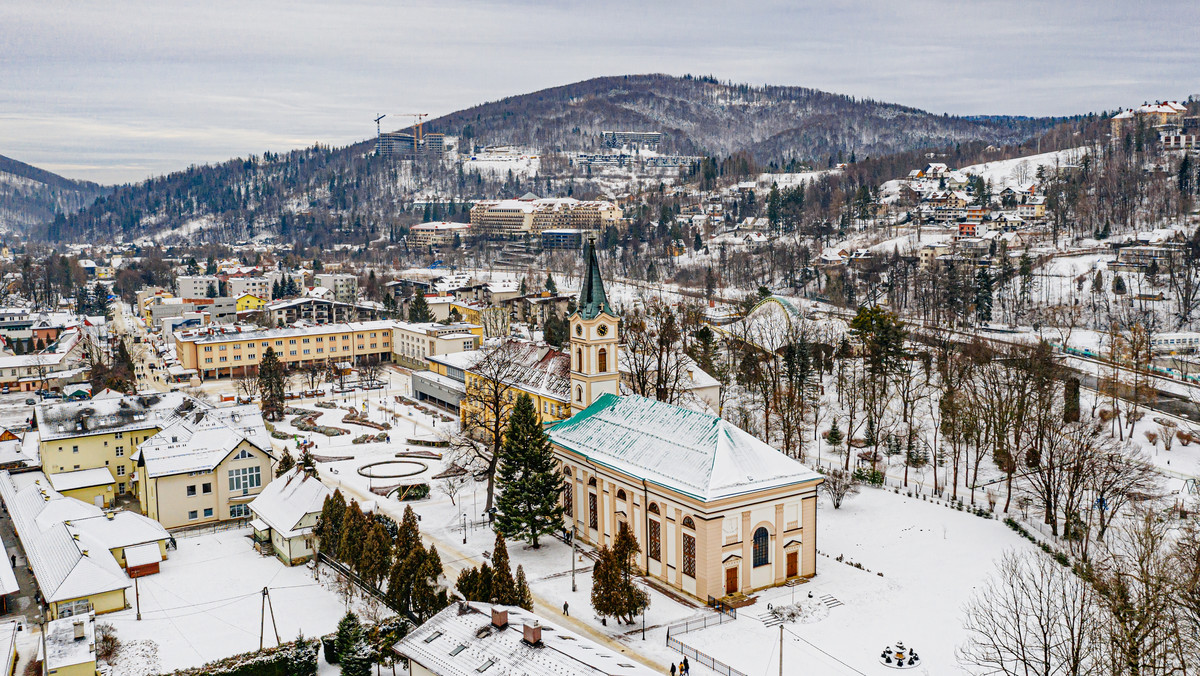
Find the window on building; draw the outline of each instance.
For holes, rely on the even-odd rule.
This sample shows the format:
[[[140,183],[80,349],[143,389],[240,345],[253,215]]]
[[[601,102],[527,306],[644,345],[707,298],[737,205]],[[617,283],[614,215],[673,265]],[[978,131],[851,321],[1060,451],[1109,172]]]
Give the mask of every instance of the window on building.
[[[203,494],[211,494],[212,490],[212,483],[203,483],[201,489]]]
[[[229,491],[247,491],[253,488],[257,488],[261,486],[261,471],[259,466],[239,468],[228,470],[229,486]]]
[[[126,467],[123,465],[118,465],[116,468],[116,474],[119,478],[119,476],[125,476],[126,472]]]
[[[695,578],[696,572],[696,542],[694,536],[685,533],[682,537],[683,547],[683,554],[682,571],[684,575]]]
[[[126,483],[122,482],[118,483],[118,494],[123,496],[126,492]]]
[[[576,390],[576,402],[582,402],[582,394],[583,396],[582,386],[577,385]]]
[[[617,499],[623,501],[627,500],[627,494],[623,489],[619,489],[617,493]]]
[[[192,510],[188,512],[188,520],[196,520],[198,517],[198,511],[196,510]]]
[[[598,353],[598,371],[602,373],[607,371],[607,353],[606,349],[601,348]]]
[[[753,561],[753,566],[757,567],[769,564],[769,535],[768,530],[764,527],[760,527],[754,532],[752,545]]]
[[[212,517],[214,514],[214,509],[212,508],[204,508],[203,513],[204,517]]]
[[[573,496],[574,492],[573,483],[569,478],[564,484],[563,495],[563,504],[565,513],[574,523]]]
[[[197,487],[194,485],[188,485],[186,488],[186,497],[192,497],[197,495]]]
[[[583,355],[581,349],[577,349],[576,360],[576,371],[583,371]]]
[[[116,457],[122,457],[124,454],[124,447],[122,446],[116,446],[114,451]]]
[[[659,520],[651,519],[648,524],[649,537],[648,538],[648,557],[657,561],[661,561],[661,526]]]
[[[653,514],[660,514],[660,509],[657,503],[651,503],[648,508],[648,511]]]
[[[78,445],[74,445],[72,448],[72,452],[74,453],[78,453],[79,452],[79,448]]]
[[[589,528],[594,529],[598,529],[598,519],[597,494],[589,492],[589,511],[588,520]]]
[[[230,518],[245,518],[250,516],[250,510],[248,505],[241,504],[237,505],[231,505],[229,510]]]
[[[684,527],[689,528],[694,530],[695,526],[694,522],[691,517],[684,517],[682,524]]]

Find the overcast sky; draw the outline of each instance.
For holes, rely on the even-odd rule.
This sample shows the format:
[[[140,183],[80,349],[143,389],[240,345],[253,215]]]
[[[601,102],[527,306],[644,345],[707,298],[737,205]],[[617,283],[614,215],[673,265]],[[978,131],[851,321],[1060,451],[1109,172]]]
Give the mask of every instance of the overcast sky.
[[[339,145],[373,136],[377,113],[448,113],[477,103],[597,76],[652,72],[707,74],[732,81],[806,86],[954,114],[1064,115],[1139,104],[1145,100],[1200,95],[1200,1],[1111,2],[1107,0],[880,0],[792,2],[617,0],[444,0],[432,2],[265,0],[144,1],[16,0],[0,4],[0,153],[72,177],[108,183],[130,181],[200,163],[321,142]]]

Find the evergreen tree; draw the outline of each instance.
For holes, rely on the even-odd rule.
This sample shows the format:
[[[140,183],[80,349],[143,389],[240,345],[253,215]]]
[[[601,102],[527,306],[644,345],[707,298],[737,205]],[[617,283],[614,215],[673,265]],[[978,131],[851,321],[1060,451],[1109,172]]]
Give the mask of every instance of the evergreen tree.
[[[364,542],[360,565],[360,574],[363,579],[373,586],[377,588],[389,572],[392,559],[392,541],[382,523],[376,522],[369,527],[367,536]]]
[[[611,616],[622,622],[631,623],[636,615],[649,606],[649,595],[633,583],[635,572],[634,558],[641,549],[628,527],[622,524],[612,547],[602,546],[599,552],[599,559],[593,569],[593,585],[591,593],[591,603],[594,610],[602,616]]]
[[[295,465],[295,461],[289,452],[285,449],[276,467],[275,476],[279,477],[292,469]]]
[[[282,297],[282,291],[280,283],[277,278],[272,285],[271,300],[277,300]]]
[[[374,660],[374,652],[361,635],[343,655],[339,655],[340,670],[341,676],[370,676],[371,672],[370,667]]]
[[[357,573],[361,573],[363,560],[364,544],[367,535],[368,525],[367,520],[356,501],[352,500],[347,509],[343,524],[341,536],[337,552],[337,558]]]
[[[217,272],[217,267],[214,255],[210,254],[207,259],[205,273],[207,275],[215,275]]]
[[[418,292],[414,294],[409,306],[408,321],[415,323],[424,323],[433,321],[433,317],[423,293]]]
[[[449,598],[447,592],[438,588],[438,581],[444,571],[435,545],[428,550],[416,572],[412,594],[412,610],[423,623],[449,604]]]
[[[545,283],[545,289],[553,294],[557,294],[557,287],[551,275],[548,271]]]
[[[993,288],[991,276],[987,268],[980,268],[976,280],[976,294],[975,303],[977,322],[982,323],[991,321],[992,317],[993,295]]]
[[[362,627],[360,621],[353,611],[348,611],[338,623],[334,643],[334,651],[341,662],[345,656],[350,654],[355,645],[361,641],[362,635]]]
[[[317,536],[321,550],[331,555],[336,556],[338,546],[340,542],[342,525],[347,507],[345,500],[339,489],[335,489],[334,493],[324,499],[322,511],[313,533]]]
[[[279,420],[283,418],[285,402],[284,369],[272,347],[268,347],[264,353],[259,367],[258,384],[261,395],[260,407],[266,420]]]
[[[503,605],[517,605],[516,585],[512,573],[505,539],[501,532],[497,531],[492,557],[491,592],[491,602]]]
[[[297,465],[307,478],[318,479],[318,473],[315,460],[307,448],[301,452],[300,458]]]
[[[829,446],[837,452],[843,442],[843,435],[839,428],[836,419],[832,423],[826,439]]]
[[[412,508],[409,504],[405,509],[397,534],[394,550],[398,559],[402,559],[421,545],[420,531],[418,521]]]
[[[1127,291],[1126,285],[1122,277],[1118,274],[1113,276],[1112,287],[1112,291],[1114,294],[1121,295],[1125,294]]]
[[[416,548],[401,557],[398,553],[388,578],[388,586],[386,594],[390,604],[394,607],[403,610],[411,610],[414,584],[421,567],[425,562],[427,554],[422,545],[418,544]]]
[[[539,546],[539,538],[562,528],[563,508],[558,500],[564,482],[548,437],[541,424],[540,418],[531,398],[521,393],[511,413],[497,472],[497,482],[501,492],[497,499],[498,512],[496,519],[497,530],[511,537],[523,536],[535,549]]]
[[[533,603],[531,591],[527,581],[523,566],[518,565],[516,577],[516,589],[517,605],[526,610],[533,611]]]
[[[778,228],[780,221],[780,194],[777,184],[773,184],[768,196],[767,215],[770,227],[774,230]]]

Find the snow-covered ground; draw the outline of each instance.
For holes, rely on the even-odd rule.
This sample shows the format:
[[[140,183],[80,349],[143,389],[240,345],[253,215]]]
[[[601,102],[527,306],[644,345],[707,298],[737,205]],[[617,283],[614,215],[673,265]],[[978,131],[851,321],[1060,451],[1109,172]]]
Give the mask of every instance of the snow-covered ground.
[[[1036,180],[1038,166],[1052,167],[1063,165],[1076,165],[1089,150],[1085,147],[1080,147],[973,165],[959,169],[960,173],[979,175],[986,181],[991,181],[995,191],[1008,187],[1023,186]]]
[[[307,566],[287,567],[274,557],[262,557],[252,546],[247,528],[178,538],[178,549],[170,552],[159,573],[138,579],[142,620],[136,620],[136,608],[105,615],[98,620],[113,625],[124,647],[117,661],[120,676],[154,674],[198,665],[227,656],[259,649],[263,587],[267,587],[280,640],[292,641],[301,633],[310,638],[332,632],[347,606],[336,591],[333,578],[326,572],[319,581]],[[265,624],[265,646],[275,645],[275,634],[269,614]]]

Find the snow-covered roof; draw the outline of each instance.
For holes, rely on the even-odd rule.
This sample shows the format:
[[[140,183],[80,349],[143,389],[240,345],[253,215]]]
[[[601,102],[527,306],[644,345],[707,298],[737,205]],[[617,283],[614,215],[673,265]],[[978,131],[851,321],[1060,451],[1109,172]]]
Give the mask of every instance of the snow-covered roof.
[[[272,447],[260,410],[256,405],[243,405],[198,412],[182,417],[139,445],[132,458],[144,464],[147,476],[152,478],[185,473],[211,471],[244,441],[270,456]]]
[[[311,531],[311,527],[299,528],[299,523],[306,515],[321,512],[325,498],[332,493],[318,478],[309,477],[298,467],[290,470],[266,485],[261,492],[249,505],[252,512],[268,526],[287,539]]]
[[[100,467],[59,473],[49,475],[49,480],[54,489],[61,492],[116,483],[108,468]]]
[[[552,674],[556,676],[651,676],[658,673],[633,659],[520,608],[479,603],[461,604],[455,603],[444,609],[394,646],[394,650],[439,676],[477,676],[481,674]],[[534,646],[523,641],[525,624],[541,626],[541,646]],[[500,628],[492,624],[492,608],[507,612],[507,623]]]
[[[96,657],[95,650],[95,620],[94,613],[90,613],[85,616],[72,616],[56,619],[47,623],[44,634],[45,650],[45,667],[48,673],[54,673],[58,670],[78,665],[94,665]],[[83,639],[76,639],[76,625],[82,625]]]
[[[209,405],[178,392],[139,394],[113,397],[101,393],[91,400],[75,402],[44,403],[37,406],[35,412],[42,442],[81,436],[162,427],[178,416],[194,410],[208,408]]]
[[[169,535],[160,524],[142,515],[126,511],[105,514],[100,508],[62,495],[53,489],[41,472],[20,475],[20,484],[7,472],[0,472],[0,494],[13,520],[14,525],[43,596],[49,602],[74,599],[128,587],[132,584],[111,553],[111,549],[167,539]]]
[[[153,542],[130,547],[124,550],[124,554],[127,567],[137,567],[162,562],[162,557],[161,550],[157,542]]]
[[[585,410],[550,429],[549,434],[553,443],[597,463],[707,502],[783,486],[819,481],[819,474],[718,416],[694,411],[639,396],[620,396],[604,394]]]

